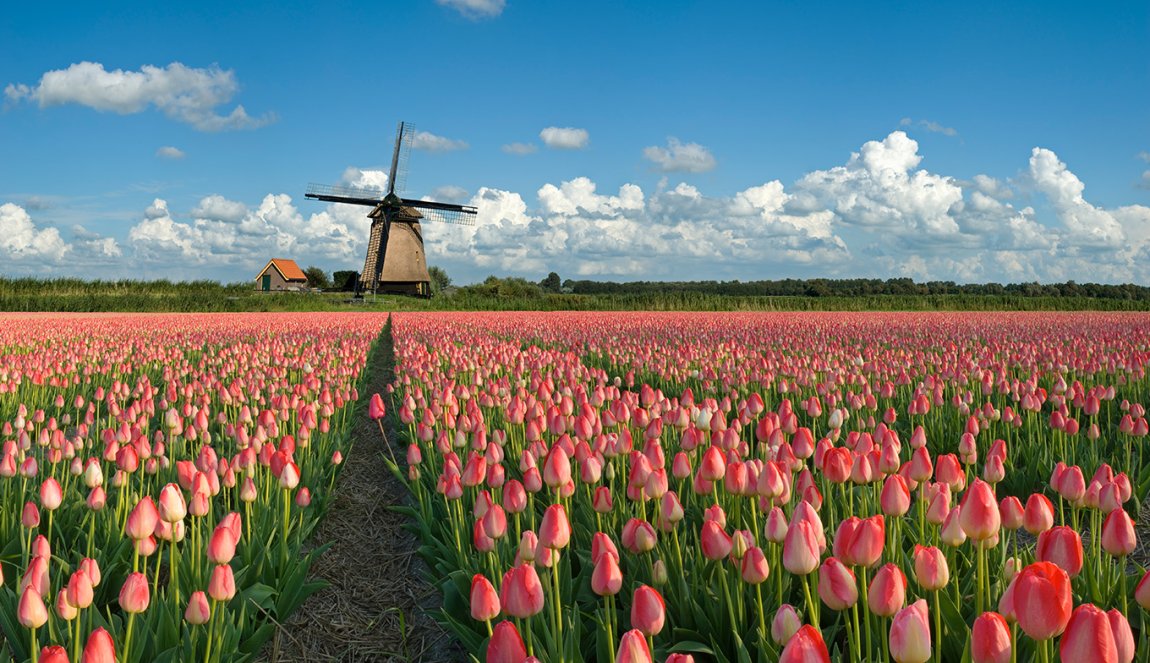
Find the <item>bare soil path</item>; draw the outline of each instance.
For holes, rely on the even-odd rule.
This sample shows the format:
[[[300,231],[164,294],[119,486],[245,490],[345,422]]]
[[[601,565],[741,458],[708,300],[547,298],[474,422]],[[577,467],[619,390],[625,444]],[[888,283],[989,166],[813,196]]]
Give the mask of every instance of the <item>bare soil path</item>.
[[[332,544],[311,569],[313,577],[329,582],[330,586],[309,598],[281,628],[261,658],[268,663],[339,661],[344,662],[369,662],[414,661],[432,663],[467,660],[465,655],[431,615],[442,605],[438,590],[425,581],[426,567],[417,555],[419,539],[404,527],[408,519],[386,507],[406,503],[410,494],[381,461],[387,451],[376,423],[369,419],[365,408],[360,408],[353,421],[352,448],[346,455],[329,511],[311,539],[317,545]],[[382,393],[395,374],[390,322],[381,335],[380,346],[366,365],[367,378],[360,393],[364,401],[374,393]],[[394,421],[390,415],[384,423],[397,458],[405,457],[395,430]]]

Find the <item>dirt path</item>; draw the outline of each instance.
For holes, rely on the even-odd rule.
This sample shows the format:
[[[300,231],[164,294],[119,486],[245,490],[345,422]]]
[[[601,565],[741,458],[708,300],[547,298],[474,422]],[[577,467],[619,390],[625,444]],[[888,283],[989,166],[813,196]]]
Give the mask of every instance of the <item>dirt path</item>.
[[[318,544],[332,542],[332,546],[315,564],[312,575],[332,585],[309,598],[278,632],[262,660],[271,663],[336,661],[353,662],[417,661],[430,663],[466,660],[466,656],[430,614],[441,606],[439,592],[425,581],[426,567],[416,554],[419,543],[416,536],[403,527],[408,519],[385,508],[389,505],[405,503],[409,493],[391,474],[381,461],[387,449],[378,428],[363,408],[353,421],[353,449],[347,455],[328,514],[312,538]],[[389,325],[381,337],[382,347],[366,368],[368,377],[360,396],[365,399],[383,390],[394,374],[394,355]],[[389,440],[397,441],[392,418],[385,420]],[[404,458],[397,444],[396,458]]]

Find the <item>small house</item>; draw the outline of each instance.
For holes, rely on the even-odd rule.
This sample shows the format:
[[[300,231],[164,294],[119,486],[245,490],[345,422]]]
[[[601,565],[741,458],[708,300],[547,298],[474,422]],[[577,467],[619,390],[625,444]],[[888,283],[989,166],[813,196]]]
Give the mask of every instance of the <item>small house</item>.
[[[256,277],[256,290],[265,292],[286,291],[301,291],[307,289],[308,280],[305,274],[293,260],[277,258],[272,258]]]

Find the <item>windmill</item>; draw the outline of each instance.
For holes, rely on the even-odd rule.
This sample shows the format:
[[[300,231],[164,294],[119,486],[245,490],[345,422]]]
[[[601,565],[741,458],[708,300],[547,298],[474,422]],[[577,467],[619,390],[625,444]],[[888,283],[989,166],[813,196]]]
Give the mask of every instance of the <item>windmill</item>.
[[[421,221],[436,221],[468,225],[474,225],[477,207],[399,197],[404,189],[411,146],[415,131],[412,124],[399,122],[386,192],[379,188],[309,184],[304,197],[320,201],[358,205],[373,208],[367,215],[371,220],[370,234],[364,266],[356,286],[356,297],[366,290],[374,292],[391,292],[423,296],[430,296],[430,280],[425,257]]]

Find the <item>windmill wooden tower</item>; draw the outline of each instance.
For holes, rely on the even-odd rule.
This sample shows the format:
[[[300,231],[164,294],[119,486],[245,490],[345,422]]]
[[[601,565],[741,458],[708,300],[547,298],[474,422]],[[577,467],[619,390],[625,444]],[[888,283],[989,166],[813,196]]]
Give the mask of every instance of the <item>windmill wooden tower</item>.
[[[422,296],[430,296],[430,279],[427,267],[421,225],[424,220],[470,225],[474,224],[477,208],[433,201],[402,198],[411,146],[415,131],[411,123],[399,122],[392,159],[387,191],[375,188],[309,184],[305,196],[310,199],[371,207],[368,217],[372,220],[364,267],[356,286],[356,296],[360,296],[364,291],[398,293]]]

